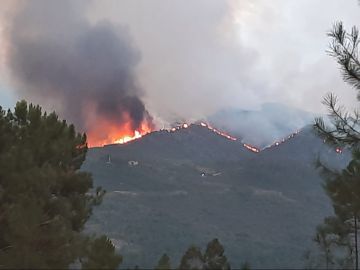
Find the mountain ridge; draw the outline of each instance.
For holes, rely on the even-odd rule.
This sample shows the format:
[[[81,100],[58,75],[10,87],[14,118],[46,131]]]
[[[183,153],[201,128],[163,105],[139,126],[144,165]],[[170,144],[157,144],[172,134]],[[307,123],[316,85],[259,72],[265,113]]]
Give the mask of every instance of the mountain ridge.
[[[315,166],[315,162],[318,158],[339,168],[345,166],[349,158],[346,152],[338,154],[313,133],[309,126],[291,139],[275,147],[268,148],[256,154],[245,149],[240,141],[230,140],[208,129],[198,126],[193,126],[173,132],[160,131],[147,135],[140,139],[121,145],[112,145],[99,148],[90,149],[82,169],[93,174],[95,186],[100,185],[107,190],[103,204],[97,208],[87,226],[88,231],[94,233],[106,233],[112,239],[120,253],[124,255],[124,268],[137,266],[151,268],[165,251],[170,257],[176,266],[180,257],[191,244],[203,246],[213,238],[218,238],[224,244],[225,250],[233,268],[238,268],[247,260],[254,268],[304,268],[303,254],[312,244],[312,238],[316,227],[324,217],[332,213],[331,205],[321,186],[322,180]]]

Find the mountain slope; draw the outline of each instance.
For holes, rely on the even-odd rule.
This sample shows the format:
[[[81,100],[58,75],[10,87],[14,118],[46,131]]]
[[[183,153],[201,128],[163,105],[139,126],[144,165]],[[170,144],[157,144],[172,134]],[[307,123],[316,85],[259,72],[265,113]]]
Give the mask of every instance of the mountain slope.
[[[196,125],[171,133],[164,131],[152,133],[137,141],[124,145],[114,145],[90,150],[83,169],[93,173],[96,185],[101,185],[108,191],[101,206],[96,209],[88,225],[88,231],[108,234],[124,256],[124,267],[138,265],[142,267],[151,268],[165,251],[176,265],[188,246],[192,244],[202,246],[216,236],[224,245],[233,268],[239,268],[242,263],[247,261],[255,268],[275,268],[304,267],[302,255],[309,246],[316,226],[325,216],[331,213],[330,204],[321,187],[321,180],[314,166],[314,162],[318,156],[342,167],[349,158],[345,155],[337,155],[308,129],[277,147],[269,148],[257,154],[248,151],[237,141],[232,141],[218,135],[206,128]],[[130,160],[137,161],[138,165],[128,165]],[[107,164],[109,154],[112,162]]]

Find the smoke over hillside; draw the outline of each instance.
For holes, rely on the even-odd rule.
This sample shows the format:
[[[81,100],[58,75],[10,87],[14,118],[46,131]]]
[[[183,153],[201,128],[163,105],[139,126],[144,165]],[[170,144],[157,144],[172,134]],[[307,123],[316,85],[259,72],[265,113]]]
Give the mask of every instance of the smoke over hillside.
[[[18,91],[24,96],[35,102],[45,102],[60,112],[62,116],[74,123],[83,131],[87,131],[91,145],[109,143],[123,136],[132,136],[134,131],[145,132],[152,128],[152,120],[141,99],[142,92],[135,79],[134,70],[140,59],[140,53],[134,47],[130,36],[124,27],[115,27],[108,22],[104,21],[91,25],[84,16],[85,2],[36,0],[19,2],[7,33],[10,45],[7,55],[7,60],[10,67],[12,76],[16,79]]]
[[[126,136],[133,136],[136,129],[141,134],[153,129],[152,115],[159,127],[178,121],[191,122],[209,117],[217,112],[231,108],[238,110],[258,110],[264,103],[275,102],[321,114],[326,111],[320,104],[323,96],[330,91],[339,94],[343,103],[351,108],[356,102],[355,92],[349,89],[343,82],[335,62],[325,52],[329,40],[325,34],[335,20],[344,20],[348,27],[357,23],[357,1],[330,0],[325,6],[322,0],[287,1],[245,0],[197,0],[189,1],[177,0],[167,1],[159,0],[143,1],[139,0],[63,1],[47,0],[3,0],[0,12],[0,92],[4,90],[4,66],[11,71],[11,85],[7,91],[16,93],[12,100],[23,98],[40,103],[47,109],[56,109],[60,114],[86,132],[95,144],[113,142]],[[266,128],[261,131],[263,138],[274,140],[278,132],[272,128]],[[265,121],[268,117],[259,117],[259,121],[248,127],[273,125]],[[285,129],[294,131],[290,122]]]
[[[237,110],[233,109],[223,110],[218,112],[207,119],[211,124],[230,133],[231,135],[242,139],[242,141],[256,146],[262,148],[288,136],[290,134],[312,123],[315,115],[299,109],[292,108],[278,103],[267,103],[262,106],[260,110]]]

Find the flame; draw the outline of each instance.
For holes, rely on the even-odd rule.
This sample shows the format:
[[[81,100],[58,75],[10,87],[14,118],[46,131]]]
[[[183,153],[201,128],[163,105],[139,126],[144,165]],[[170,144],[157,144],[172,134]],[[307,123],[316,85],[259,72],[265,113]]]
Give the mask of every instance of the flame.
[[[235,141],[238,139],[234,137],[233,137],[230,135],[215,128],[206,123],[202,122],[200,122],[200,124],[202,127],[206,127],[210,130],[211,130],[217,134],[227,138],[227,139]]]
[[[261,150],[249,144],[244,143],[243,146],[249,150],[253,152],[257,153],[261,152],[259,151]]]
[[[335,151],[337,152],[335,153],[341,154],[342,153],[342,149],[338,147],[338,149],[337,147]]]
[[[110,121],[103,120],[101,124],[87,132],[88,138],[88,143],[89,147],[99,147],[110,144],[124,144],[129,142],[140,138],[146,134],[152,132],[152,125],[144,121],[137,129],[133,130],[131,121],[125,122],[125,124],[119,125],[115,124]]]
[[[125,136],[114,141],[115,144],[123,144],[128,142],[142,137],[142,134],[137,130],[134,131],[134,136],[130,137],[131,136]]]
[[[203,122],[200,122],[200,126],[205,127],[219,135],[225,137],[230,140],[236,141],[237,139],[237,138],[230,136],[230,135],[215,128],[210,125]],[[169,130],[168,131],[174,132],[181,129],[185,129],[189,127],[191,126],[189,125],[199,125],[199,123],[195,124],[190,124],[184,123],[175,127],[173,127]]]
[[[89,147],[93,147],[102,146],[109,144],[124,144],[134,140],[139,139],[146,134],[153,131],[153,125],[145,120],[138,129],[133,130],[131,127],[131,121],[128,121],[120,127],[117,126],[105,120],[103,120],[101,126],[88,132],[88,143]],[[237,138],[215,128],[209,124],[204,122],[197,122],[199,123],[192,124],[184,123],[168,129],[164,128],[161,130],[165,130],[168,132],[175,132],[180,130],[189,128],[192,125],[197,125],[208,129],[215,133],[228,139],[234,141],[238,140]],[[279,145],[296,136],[300,131],[298,130],[285,138],[270,145],[262,149],[260,149],[252,145],[243,142],[243,147],[255,153],[259,153],[260,151],[265,149],[274,147]],[[341,153],[342,149],[339,148],[335,150],[337,153]]]

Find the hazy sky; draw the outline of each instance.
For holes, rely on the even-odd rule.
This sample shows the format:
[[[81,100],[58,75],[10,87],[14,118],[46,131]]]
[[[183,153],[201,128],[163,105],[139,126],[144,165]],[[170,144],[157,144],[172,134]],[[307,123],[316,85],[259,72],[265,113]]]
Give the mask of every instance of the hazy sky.
[[[122,29],[117,33],[121,35],[125,31],[131,38],[133,47],[141,56],[136,68],[136,79],[143,92],[142,98],[148,111],[157,119],[168,121],[179,119],[195,119],[204,117],[221,109],[231,107],[249,109],[257,109],[265,102],[278,102],[317,113],[325,112],[320,103],[322,98],[329,91],[337,93],[345,105],[356,106],[355,92],[343,83],[336,64],[326,53],[329,41],[326,33],[335,21],[342,20],[348,29],[354,25],[360,25],[359,17],[360,7],[356,0],[228,0],[194,0],[190,1],[178,0],[101,0],[76,1],[76,9],[81,11],[91,24],[110,22],[115,28]],[[17,76],[10,72],[6,60],[6,46],[11,46],[5,36],[6,28],[12,19],[12,13],[21,6],[17,1],[4,2],[0,22],[0,66],[0,99],[2,105],[11,106],[16,99],[21,98],[23,91],[18,91]],[[51,107],[51,102],[46,106]]]

